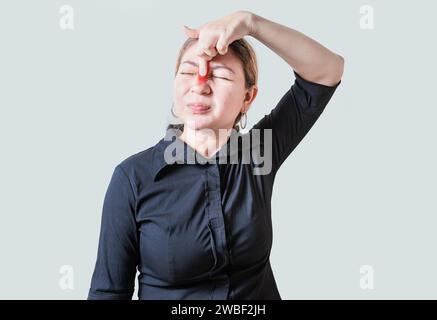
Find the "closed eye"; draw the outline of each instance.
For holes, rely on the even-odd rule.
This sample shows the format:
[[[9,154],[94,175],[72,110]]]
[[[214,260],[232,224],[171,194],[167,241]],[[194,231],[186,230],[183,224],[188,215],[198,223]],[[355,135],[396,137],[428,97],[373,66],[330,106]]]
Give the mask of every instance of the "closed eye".
[[[180,72],[180,74],[185,75],[194,75],[197,73],[190,73],[184,72]],[[227,78],[215,76],[211,76],[214,78],[216,78],[223,79],[229,81],[233,81]]]

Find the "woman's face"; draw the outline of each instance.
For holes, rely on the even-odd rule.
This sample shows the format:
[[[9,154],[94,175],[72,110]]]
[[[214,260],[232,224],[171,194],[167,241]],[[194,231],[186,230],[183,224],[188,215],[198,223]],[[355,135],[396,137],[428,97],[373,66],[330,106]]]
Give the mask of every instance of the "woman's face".
[[[215,130],[222,129],[229,129],[233,127],[235,120],[239,113],[247,110],[254,97],[248,96],[246,94],[244,75],[241,62],[233,53],[230,48],[225,55],[216,55],[209,63],[209,69],[208,80],[204,82],[198,82],[197,78],[198,70],[198,58],[195,52],[195,46],[198,46],[196,41],[186,50],[181,60],[181,63],[174,80],[173,96],[174,100],[174,112],[182,121],[184,125],[197,130],[207,128]],[[199,104],[207,106],[207,109],[197,106],[192,106],[192,104]]]

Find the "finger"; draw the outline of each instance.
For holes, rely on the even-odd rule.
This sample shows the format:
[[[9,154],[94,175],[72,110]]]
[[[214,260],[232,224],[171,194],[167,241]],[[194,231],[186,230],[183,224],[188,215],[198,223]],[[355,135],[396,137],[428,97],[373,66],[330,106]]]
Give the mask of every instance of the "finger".
[[[202,55],[198,55],[198,58],[202,58],[203,60],[207,61],[207,62],[212,60],[213,59],[209,56],[205,54],[200,54]]]
[[[183,26],[183,30],[188,37],[193,38],[199,38],[199,31],[195,29],[190,28],[185,25]]]
[[[211,53],[215,53],[213,52],[215,51],[211,52],[210,53],[210,49],[205,45],[203,45],[199,43],[198,42],[195,51],[196,56],[197,56],[206,60],[207,61],[209,61],[213,59],[214,58],[207,54],[207,52],[211,54]]]
[[[195,52],[196,50],[196,55],[198,56],[205,55],[209,55],[207,54],[210,49],[209,46],[204,43],[200,43],[200,39],[197,45]]]
[[[217,50],[219,54],[224,55],[227,53],[228,49],[228,45],[229,41],[226,35],[222,35],[219,39],[216,46]]]
[[[198,60],[199,64],[199,75],[202,77],[206,76],[207,72],[207,65],[208,61],[200,57],[199,58]]]
[[[207,55],[212,58],[214,58],[217,54],[218,53],[216,49],[214,48],[207,48],[209,49],[205,49],[204,52]]]

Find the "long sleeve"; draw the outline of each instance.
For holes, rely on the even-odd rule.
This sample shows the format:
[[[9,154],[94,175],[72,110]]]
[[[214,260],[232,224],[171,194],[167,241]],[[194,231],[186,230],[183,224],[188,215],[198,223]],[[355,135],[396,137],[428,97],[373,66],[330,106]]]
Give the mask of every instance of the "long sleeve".
[[[274,109],[257,123],[253,127],[253,129],[272,129],[272,170],[275,174],[284,161],[309,131],[325,108],[339,84],[341,80],[334,86],[328,86],[308,81],[294,71],[296,79],[294,83],[291,87],[280,100]]]
[[[132,295],[134,290],[136,270],[139,258],[138,247],[138,230],[135,218],[135,194],[131,184],[123,169],[118,164],[114,171],[104,198],[97,258],[91,281],[91,286],[88,295],[88,300],[115,300],[132,299]]]

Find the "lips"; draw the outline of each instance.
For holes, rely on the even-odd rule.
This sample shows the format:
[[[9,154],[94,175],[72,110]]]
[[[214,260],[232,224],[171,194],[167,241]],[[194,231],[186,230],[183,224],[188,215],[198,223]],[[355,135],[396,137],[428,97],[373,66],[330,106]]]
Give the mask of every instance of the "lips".
[[[201,103],[189,103],[188,106],[192,111],[194,113],[205,113],[209,111],[211,107],[208,105]]]

